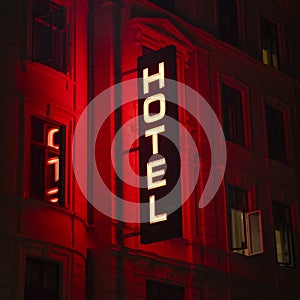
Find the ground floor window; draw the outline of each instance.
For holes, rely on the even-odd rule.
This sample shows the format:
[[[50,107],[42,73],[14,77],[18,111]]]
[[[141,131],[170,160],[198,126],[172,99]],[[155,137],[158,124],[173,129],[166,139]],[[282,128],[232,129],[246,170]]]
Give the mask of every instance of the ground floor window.
[[[180,286],[173,285],[149,280],[147,280],[146,287],[146,299],[149,300],[184,300],[184,288]]]
[[[26,258],[25,281],[24,300],[41,300],[39,299],[48,300],[57,300],[61,299],[59,291],[60,271],[60,267],[59,263],[33,258]]]

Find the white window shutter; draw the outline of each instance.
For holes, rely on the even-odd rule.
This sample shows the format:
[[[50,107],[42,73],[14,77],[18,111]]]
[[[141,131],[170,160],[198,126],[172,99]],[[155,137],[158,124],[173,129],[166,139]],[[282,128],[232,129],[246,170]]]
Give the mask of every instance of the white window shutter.
[[[255,211],[249,212],[245,214],[246,218],[246,226],[248,245],[249,254],[250,256],[263,253],[264,252],[263,245],[262,221],[262,217],[261,210],[257,210]]]

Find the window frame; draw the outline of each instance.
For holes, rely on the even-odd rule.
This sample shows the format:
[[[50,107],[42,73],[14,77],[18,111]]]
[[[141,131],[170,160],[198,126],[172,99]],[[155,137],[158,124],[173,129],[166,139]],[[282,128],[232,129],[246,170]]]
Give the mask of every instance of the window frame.
[[[219,105],[220,113],[220,117],[226,141],[241,147],[251,150],[252,148],[252,142],[251,131],[252,131],[250,114],[249,95],[249,91],[248,86],[227,74],[219,73],[218,76],[219,80],[218,81]],[[223,109],[222,88],[222,84],[223,84],[230,88],[238,91],[241,95],[242,118],[243,120],[243,136],[244,141],[243,146],[239,143],[232,141],[226,137],[224,129],[224,114]]]
[[[286,50],[285,43],[283,39],[284,34],[283,27],[284,29],[284,24],[281,19],[276,18],[267,11],[264,11],[263,13],[259,15],[259,21],[258,32],[259,40],[258,38],[259,44],[259,58],[263,65],[268,66],[274,70],[276,70],[280,71],[285,64],[286,64],[286,60],[285,58],[286,54]],[[262,20],[266,20],[269,24],[273,24],[276,30],[277,42],[277,60],[278,68],[274,67],[271,63],[269,64],[265,64],[263,60],[263,56],[262,49],[263,51],[262,34]]]
[[[274,235],[275,252],[277,265],[281,267],[287,267],[294,268],[295,266],[295,261],[294,242],[293,228],[292,219],[292,215],[291,206],[287,204],[280,201],[274,200],[272,200],[273,225]],[[289,250],[288,248],[289,262],[280,262],[278,259],[277,241],[276,234],[276,227],[275,212],[275,208],[276,204],[279,207],[283,208],[284,207],[288,213],[288,218],[289,220],[290,221],[283,225],[287,225],[286,226],[287,234],[288,241],[284,241],[288,243]],[[281,248],[282,252],[283,253],[284,253],[284,243],[283,243]],[[276,224],[282,225],[284,224],[282,223],[278,223]],[[283,260],[285,256],[284,254],[283,254],[282,254]]]
[[[32,61],[40,63],[65,74],[69,72],[71,68],[71,25],[69,21],[69,12],[67,6],[62,4],[57,1],[45,0],[46,6],[48,5],[48,10],[43,13],[44,14],[39,14],[38,10],[36,7],[38,1],[44,1],[42,0],[33,0],[32,16],[31,20],[32,40],[31,42],[32,46],[31,51]],[[39,40],[37,36],[37,25],[41,25],[41,23],[45,27],[49,28],[49,40],[47,39],[49,43],[51,49],[49,51],[49,57],[41,57],[37,54],[38,50]],[[55,10],[60,13],[60,17],[62,22],[61,28],[55,25]],[[53,44],[56,39],[56,44],[59,40],[59,51],[58,47],[54,47]],[[50,18],[48,22],[42,19],[46,17]],[[57,54],[54,52],[56,51],[60,52]],[[43,36],[42,42],[45,41]]]
[[[238,90],[227,85],[223,82],[221,82],[221,99],[223,127],[223,132],[224,130],[226,140],[232,142],[241,146],[245,146],[245,137],[243,104],[242,97],[242,93]],[[227,89],[226,98],[234,95],[235,92],[237,96],[233,100],[229,99],[225,99],[224,94],[225,89]],[[234,132],[239,130],[240,125],[243,125],[242,126],[240,134]],[[226,100],[233,101],[230,103],[225,103]],[[234,103],[235,100],[239,101],[241,103]],[[238,125],[237,122],[242,123]],[[228,121],[228,124],[224,123]],[[227,107],[228,111],[225,110]],[[232,108],[231,112],[229,109]],[[232,115],[230,119],[230,114]],[[226,112],[226,117],[225,115]],[[228,116],[228,120],[227,119]]]
[[[228,241],[229,249],[234,253],[243,255],[248,256],[252,256],[264,253],[264,244],[262,222],[262,209],[251,210],[250,203],[249,194],[249,190],[238,187],[227,182],[226,187],[226,200],[228,232]],[[231,213],[233,210],[241,213],[243,217],[243,226],[242,230],[244,239],[244,244],[240,247],[233,247],[232,234],[232,220]],[[252,233],[250,221],[250,216],[256,214],[258,215],[259,229],[259,233],[260,251],[252,251]],[[245,207],[243,208],[231,207],[229,195],[229,191],[231,188],[237,197],[237,192],[245,193],[246,199]]]
[[[264,119],[265,120],[264,124],[265,128],[266,146],[266,154],[268,158],[268,159],[275,160],[279,162],[284,164],[288,164],[290,159],[289,152],[289,133],[288,126],[290,118],[289,117],[289,113],[287,107],[283,107],[282,105],[277,105],[275,100],[271,101],[270,102],[267,98],[263,103]],[[277,157],[273,157],[273,155],[270,155],[269,144],[268,126],[267,111],[266,106],[267,108],[267,106],[281,113],[282,113],[282,118],[283,126],[282,131],[284,135],[283,139],[284,143],[284,156],[283,160]]]
[[[45,268],[48,264],[48,266],[52,264],[52,266],[56,265],[57,270],[56,279],[56,290],[55,290],[57,298],[55,299],[59,300],[62,299],[62,288],[61,283],[62,281],[63,267],[61,262],[52,259],[48,259],[41,257],[30,256],[26,256],[25,259],[24,280],[24,299],[26,299],[26,289],[27,285],[26,283],[27,279],[28,261],[33,261],[36,263],[40,263],[39,268],[41,269],[42,273],[42,281],[44,280],[45,270]],[[45,289],[39,285],[35,290],[36,293],[37,291],[41,297],[40,292],[43,296],[44,295]],[[42,284],[43,285],[44,281]]]
[[[29,165],[29,194],[31,198],[38,199],[44,202],[52,204],[52,205],[65,206],[65,187],[66,165],[66,126],[52,121],[33,116],[31,116],[30,121],[30,141],[29,154],[30,158]],[[43,176],[41,185],[43,190],[42,195],[35,194],[33,191],[33,168],[32,149],[33,147],[38,148],[43,152],[43,157],[44,163],[41,167]],[[57,187],[58,191],[55,193],[48,192],[52,189],[47,189],[48,182],[47,167],[49,159],[48,153],[51,155],[58,155],[58,166],[59,182],[57,183]],[[60,129],[61,134],[60,139],[59,150],[54,148],[57,145],[50,146],[47,131],[50,127],[54,129]],[[35,122],[39,123],[43,128],[43,141],[37,141],[33,139],[33,123]],[[57,201],[54,201],[54,197],[57,197]],[[56,169],[55,162],[53,163],[52,163]],[[54,135],[53,137],[53,143],[54,141]]]
[[[185,296],[186,290],[184,286],[177,285],[167,282],[169,283],[166,283],[159,281],[154,280],[146,279],[146,300],[151,300],[153,299],[150,294],[149,292],[151,288],[151,285],[153,285],[152,288],[155,287],[159,290],[159,287],[163,287],[166,289],[171,289],[172,287],[181,291],[179,292],[183,294],[178,297],[180,297],[179,299],[176,295],[176,298],[172,297],[171,299],[176,299],[176,300],[180,299],[184,300],[185,298]],[[174,296],[174,294],[172,292],[168,295],[173,296]],[[157,298],[155,299],[161,299],[161,297]]]
[[[259,254],[262,254],[264,251],[263,229],[262,226],[262,210],[260,209],[258,210],[256,210],[248,212],[244,215],[246,215],[246,226],[247,238],[249,242],[249,249],[248,247],[249,255],[251,256]],[[259,218],[258,217],[259,223],[259,239],[261,244],[260,251],[252,251],[251,232],[252,232],[250,222],[250,216],[257,214],[258,214]]]
[[[226,187],[227,208],[228,223],[229,247],[233,252],[242,254],[244,254],[239,251],[247,249],[246,227],[245,218],[245,213],[247,212],[248,208],[248,193],[247,191],[230,184],[227,184]],[[237,212],[241,213],[242,217],[243,227],[243,236],[245,240],[243,246],[239,247],[235,247],[233,246],[232,227],[232,216],[231,214],[232,210],[236,212]],[[235,208],[231,207],[229,193],[230,195],[230,190],[231,188],[233,193],[234,192],[236,199],[236,193],[239,192],[245,192],[246,196],[246,202],[247,208],[243,208],[245,209],[235,207]]]
[[[224,7],[222,10],[220,2],[225,0],[217,0],[216,4],[217,8],[217,21],[220,39],[225,42],[235,47],[239,47],[240,41],[240,30],[241,32],[239,16],[240,6],[239,0],[230,0],[235,3],[234,4],[234,11],[229,9],[226,10]],[[233,34],[237,35],[235,36],[232,41],[232,35],[230,35],[230,38],[224,37],[222,29],[222,23],[221,19],[224,14],[226,16],[224,17],[229,17],[230,21],[230,26],[234,25],[231,21],[231,20],[234,14],[236,28],[236,32]]]

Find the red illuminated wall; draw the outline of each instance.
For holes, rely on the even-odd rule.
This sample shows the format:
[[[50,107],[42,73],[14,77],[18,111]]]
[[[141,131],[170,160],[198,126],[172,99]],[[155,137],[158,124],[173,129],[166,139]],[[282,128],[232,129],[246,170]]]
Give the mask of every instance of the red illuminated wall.
[[[220,35],[217,2],[208,0],[192,1],[174,1],[174,7],[169,11],[149,1],[115,1],[103,0],[83,1],[55,0],[56,5],[66,7],[70,36],[70,69],[65,73],[33,60],[33,1],[7,1],[1,14],[1,35],[3,42],[1,48],[1,139],[3,143],[0,153],[0,268],[1,272],[0,299],[23,299],[27,257],[60,264],[60,299],[146,299],[148,281],[153,281],[184,288],[185,299],[297,299],[299,271],[299,136],[299,57],[297,5],[294,1],[238,1],[239,46],[235,47],[219,39]],[[72,143],[75,127],[83,110],[91,100],[104,90],[120,82],[137,77],[137,58],[143,55],[143,48],[154,51],[173,45],[177,49],[177,80],[191,87],[206,99],[222,124],[221,83],[241,91],[244,122],[244,147],[227,140],[227,163],[224,179],[213,200],[203,209],[197,208],[197,202],[204,188],[210,171],[211,155],[206,135],[198,122],[182,109],[179,110],[179,120],[192,135],[197,145],[200,159],[200,171],[197,187],[182,208],[182,237],[144,245],[140,241],[140,225],[117,221],[92,208],[82,194],[73,172],[72,161]],[[32,117],[65,127],[65,181],[63,185],[64,205],[53,205],[31,196],[31,159],[30,150]],[[263,253],[253,256],[241,255],[230,250],[228,204],[226,190],[227,183],[247,191],[250,211],[260,210],[262,215]],[[117,180],[110,159],[110,146],[118,128],[138,114],[137,101],[131,101],[109,117],[100,131],[95,149],[97,163],[104,181],[111,190],[127,199],[139,202],[139,191]],[[272,204],[273,199],[291,207],[294,266],[281,266],[277,263]],[[265,102],[285,112],[287,162],[283,163],[269,158],[266,128]],[[262,64],[259,25],[261,15],[278,24],[280,41],[280,70]],[[136,140],[129,155],[133,169],[139,170],[139,144]],[[181,155],[187,158],[192,155],[184,146],[185,137],[181,136]],[[112,96],[107,100],[113,108],[120,99]],[[113,195],[110,200],[113,208],[115,199]],[[193,176],[192,170],[183,175]]]

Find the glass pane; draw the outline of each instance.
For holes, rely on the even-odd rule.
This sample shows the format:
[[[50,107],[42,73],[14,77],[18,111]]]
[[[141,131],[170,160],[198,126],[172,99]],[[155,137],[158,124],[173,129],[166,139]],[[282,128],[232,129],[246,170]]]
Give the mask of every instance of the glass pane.
[[[291,244],[292,246],[291,239],[291,231],[285,226],[282,231],[283,239],[283,251],[284,251],[283,255],[284,259],[284,263],[290,265],[291,263],[291,255],[292,249]]]
[[[38,16],[47,14],[49,11],[49,0],[35,0],[34,11],[34,16]]]
[[[35,141],[40,143],[44,143],[44,126],[43,122],[40,121],[35,119],[32,119],[31,126],[31,139]]]
[[[52,5],[51,10],[52,10],[53,18],[53,24],[56,28],[61,29],[63,29],[66,24],[65,9],[64,7],[57,6]]]
[[[63,64],[62,62],[63,58],[63,50],[66,45],[62,43],[65,41],[63,40],[64,34],[64,32],[60,30],[56,29],[54,31],[53,29],[52,35],[53,49],[52,47],[53,55],[51,65],[52,67],[58,70],[62,70]]]
[[[47,291],[57,291],[58,287],[58,265],[56,264],[47,263],[44,268],[43,285],[43,289],[45,289]]]
[[[147,281],[147,285],[146,286],[147,290],[147,294],[146,299],[149,300],[184,300],[184,289],[183,287],[157,282],[151,281]]]
[[[55,153],[48,151],[47,166],[47,198],[50,202],[55,203],[59,202],[58,201],[59,188],[60,170],[60,157]]]
[[[25,281],[26,287],[31,288],[33,288],[38,289],[40,285],[41,287],[42,281],[42,269],[40,264],[36,261],[31,259],[27,259],[26,262],[26,272]]]
[[[43,197],[44,195],[44,183],[45,177],[44,173],[45,167],[45,156],[44,149],[40,147],[33,145],[31,147],[31,176],[30,180],[31,194],[33,196]]]
[[[283,249],[282,240],[281,231],[277,229],[275,231],[276,248],[277,255],[277,259],[278,263],[282,263],[284,262],[283,255]]]
[[[290,209],[289,207],[277,202],[273,202],[273,213],[275,233],[277,260],[278,263],[284,265],[289,265],[289,266],[293,265],[293,246],[292,235],[290,215]]]
[[[272,62],[273,68],[274,66],[277,70],[278,68],[278,59],[276,54],[272,54]]]
[[[163,0],[165,1],[159,0],[150,0],[150,1],[167,10],[171,10],[169,11],[173,10],[174,6],[174,0]]]
[[[286,163],[286,153],[285,138],[285,134],[284,117],[283,112],[271,106],[266,104],[265,106],[267,134],[268,148],[268,153],[270,158],[278,160]]]
[[[52,46],[52,31],[50,26],[46,24],[40,22],[42,22],[43,21],[36,20],[34,24],[34,33],[35,31],[34,38],[34,59],[39,61],[43,61],[47,60],[51,58]]]
[[[55,300],[59,299],[59,286],[58,282],[59,278],[59,265],[54,262],[49,262],[37,259],[27,258],[26,261],[25,284],[25,291],[24,300],[37,300],[41,299],[46,300]]]
[[[230,208],[233,208],[242,211],[246,211],[248,208],[248,202],[247,195],[247,191],[240,189],[230,185],[227,186],[228,198],[228,204]]]
[[[231,245],[233,249],[242,248],[246,248],[245,234],[244,219],[244,215],[242,211],[231,209],[230,213],[231,223],[231,241],[232,245]]]
[[[262,49],[262,55],[263,63],[269,65],[269,51],[266,49]]]
[[[238,27],[237,16],[236,1],[234,0],[219,0],[219,25],[220,35],[221,39],[227,42],[232,45],[237,46],[238,42]]]
[[[276,25],[271,22],[270,22],[263,18],[261,21],[261,39],[262,55],[262,59],[264,64],[272,65],[274,67],[278,69],[278,45],[277,30]]]
[[[232,88],[222,83],[221,91],[222,95],[222,103],[223,123],[223,127],[226,139],[230,141],[234,142],[240,145],[244,145],[244,129],[242,99],[240,91]]]

